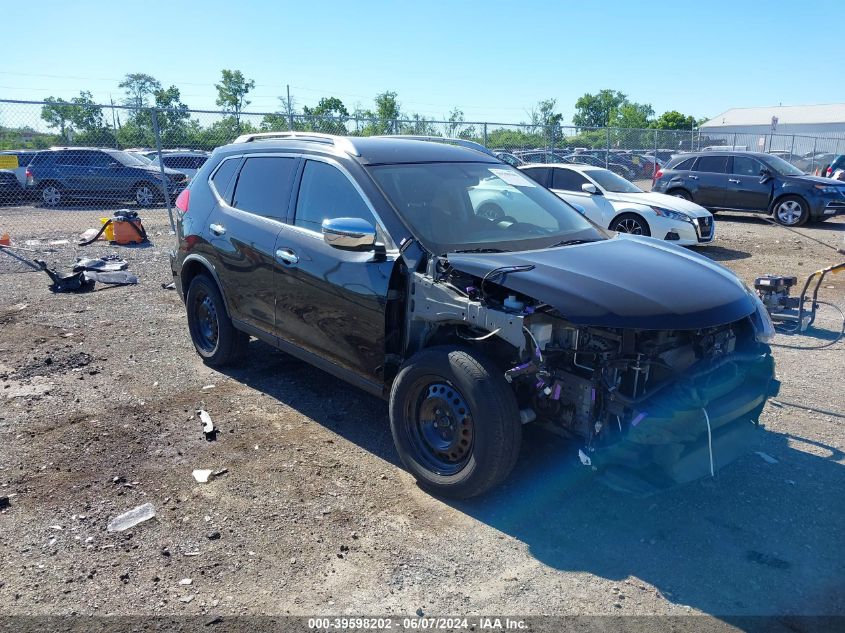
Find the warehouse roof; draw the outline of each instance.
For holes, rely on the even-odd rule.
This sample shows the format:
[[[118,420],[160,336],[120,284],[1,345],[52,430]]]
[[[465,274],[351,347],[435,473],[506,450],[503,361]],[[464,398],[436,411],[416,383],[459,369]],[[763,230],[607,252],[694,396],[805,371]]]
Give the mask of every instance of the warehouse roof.
[[[777,125],[792,124],[808,124],[845,123],[845,103],[833,104],[786,106],[774,106],[730,109],[704,123],[701,127],[743,126],[760,125],[772,125],[773,117],[777,117]]]

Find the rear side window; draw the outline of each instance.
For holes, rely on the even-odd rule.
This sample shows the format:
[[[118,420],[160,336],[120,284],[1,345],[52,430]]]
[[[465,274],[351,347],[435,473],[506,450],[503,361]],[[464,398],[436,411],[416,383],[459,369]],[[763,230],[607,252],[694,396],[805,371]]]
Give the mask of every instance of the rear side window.
[[[684,160],[669,169],[680,171],[686,171],[691,170],[694,162],[697,158],[693,157]]]
[[[211,178],[211,185],[220,197],[224,199],[227,203],[231,203],[231,197],[229,185],[240,163],[239,157],[234,159],[224,160]]]
[[[287,211],[291,188],[297,162],[295,158],[273,157],[253,157],[246,160],[239,174],[234,193],[232,206],[238,209],[251,212],[266,217],[284,221]]]
[[[727,173],[728,156],[703,156],[698,159],[698,163],[694,171],[712,173]]]
[[[46,165],[53,164],[53,160],[55,156],[55,152],[41,152],[36,154],[31,163],[33,166],[40,165]]]
[[[542,186],[548,187],[550,168],[542,167],[538,167],[534,168],[529,168],[522,170],[524,174]]]
[[[554,172],[552,188],[570,191],[581,191],[581,185],[589,182],[586,178],[580,174],[570,169],[564,169],[556,168]]]
[[[295,225],[315,231],[321,231],[323,220],[344,217],[361,218],[376,226],[376,221],[364,200],[346,176],[338,169],[326,162],[308,160],[305,165],[296,206]]]

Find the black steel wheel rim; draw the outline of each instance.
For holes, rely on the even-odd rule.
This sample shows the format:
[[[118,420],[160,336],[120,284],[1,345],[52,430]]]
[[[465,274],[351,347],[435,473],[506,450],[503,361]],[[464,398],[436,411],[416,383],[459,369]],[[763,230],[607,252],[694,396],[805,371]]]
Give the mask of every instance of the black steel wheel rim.
[[[437,377],[431,376],[418,380],[411,396],[407,413],[404,421],[405,429],[414,458],[427,469],[439,475],[453,475],[461,471],[469,461],[472,453],[474,433],[474,426],[470,410],[462,394],[452,385]]]
[[[214,351],[217,345],[219,337],[219,324],[217,311],[211,296],[205,293],[201,293],[196,298],[194,303],[195,331],[195,339],[197,343],[203,351],[210,353]]]

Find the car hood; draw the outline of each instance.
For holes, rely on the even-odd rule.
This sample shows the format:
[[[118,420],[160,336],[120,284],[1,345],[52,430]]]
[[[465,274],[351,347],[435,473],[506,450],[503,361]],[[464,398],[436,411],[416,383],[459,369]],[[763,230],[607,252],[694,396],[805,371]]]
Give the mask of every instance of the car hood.
[[[132,168],[156,174],[160,174],[161,170],[159,166],[155,165],[145,165],[141,166],[140,165],[136,166],[132,166]],[[164,173],[169,176],[178,175],[184,175],[184,172],[174,169],[164,167]]]
[[[691,201],[688,201],[678,197],[655,192],[631,193],[633,194],[607,192],[606,195],[607,199],[614,202],[620,202],[647,205],[659,206],[668,209],[684,213],[692,217],[706,217],[712,215],[705,208]]]
[[[808,185],[813,185],[820,184],[830,186],[837,186],[840,182],[830,178],[808,175],[801,176],[784,176],[782,177],[784,181]]]
[[[496,253],[451,253],[446,256],[452,268],[480,278],[499,267],[534,265],[530,271],[514,272],[495,278],[496,282],[509,289],[550,305],[575,324],[609,327],[645,329],[695,329],[719,326],[741,319],[755,311],[755,304],[745,287],[730,270],[694,252],[651,238],[621,235],[614,238],[585,244],[531,251]]]

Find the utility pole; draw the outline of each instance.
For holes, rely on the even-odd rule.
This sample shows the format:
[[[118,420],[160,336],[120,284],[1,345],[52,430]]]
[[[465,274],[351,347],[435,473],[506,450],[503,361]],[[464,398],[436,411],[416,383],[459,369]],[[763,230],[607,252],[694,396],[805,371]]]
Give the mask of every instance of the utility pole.
[[[286,85],[287,99],[287,104],[288,116],[289,128],[292,132],[294,130],[292,110],[291,104],[290,89],[289,83]]]

